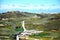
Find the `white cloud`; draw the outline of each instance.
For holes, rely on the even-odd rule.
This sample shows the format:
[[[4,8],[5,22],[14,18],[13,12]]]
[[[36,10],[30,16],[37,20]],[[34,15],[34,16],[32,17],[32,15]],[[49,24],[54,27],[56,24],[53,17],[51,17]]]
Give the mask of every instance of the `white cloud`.
[[[18,5],[14,4],[16,5],[2,5],[0,6],[0,10],[4,10],[5,9],[9,10],[16,9],[23,9],[34,10],[40,10],[38,9],[47,10],[51,10],[56,9],[60,9],[60,6],[56,6],[50,5],[51,6],[45,5],[44,6],[38,5]]]

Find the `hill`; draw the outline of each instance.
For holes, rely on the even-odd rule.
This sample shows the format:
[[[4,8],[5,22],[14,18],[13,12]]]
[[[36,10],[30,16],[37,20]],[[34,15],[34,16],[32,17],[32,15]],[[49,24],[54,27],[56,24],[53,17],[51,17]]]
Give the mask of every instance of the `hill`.
[[[52,30],[59,31],[60,31],[60,13],[54,14],[42,14],[30,13],[26,12],[14,11],[10,11],[12,12],[1,13],[0,16],[0,24],[4,25],[2,26],[0,26],[0,32],[1,36],[5,35],[9,35],[10,38],[12,36],[13,38],[13,35],[23,31],[23,28],[21,26],[21,21],[24,20],[25,21],[25,25],[26,29],[30,30],[34,30],[32,29],[37,30],[42,30],[48,32],[46,31],[51,32]],[[4,33],[3,34],[3,32],[4,32]],[[58,33],[58,32],[57,31],[57,33]],[[53,35],[53,34],[52,33],[52,35]]]

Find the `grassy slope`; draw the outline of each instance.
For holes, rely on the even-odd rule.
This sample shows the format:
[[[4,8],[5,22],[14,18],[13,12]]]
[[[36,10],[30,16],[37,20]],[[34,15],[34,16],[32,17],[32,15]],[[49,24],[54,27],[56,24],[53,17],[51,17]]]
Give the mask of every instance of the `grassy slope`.
[[[36,14],[24,14],[28,17],[21,16],[23,17],[18,17],[15,15],[11,16],[16,19],[10,20],[10,17],[9,20],[3,21],[2,20],[3,24],[9,24],[4,27],[6,28],[1,29],[3,28],[0,28],[0,32],[6,34],[4,35],[9,34],[10,35],[15,34],[15,33],[20,31],[24,29],[21,29],[21,23],[22,20],[25,20],[26,25],[25,23],[27,29],[33,29],[40,30],[44,30],[44,26],[41,26],[48,22],[48,20],[50,17],[54,17],[52,16],[51,16],[43,18],[31,18],[35,16],[32,16]],[[19,26],[20,28],[19,28],[15,30],[14,28],[15,26]],[[11,23],[10,24],[10,22],[11,22]],[[12,25],[12,23],[13,23],[13,24]],[[10,25],[11,25],[11,26],[10,27]]]

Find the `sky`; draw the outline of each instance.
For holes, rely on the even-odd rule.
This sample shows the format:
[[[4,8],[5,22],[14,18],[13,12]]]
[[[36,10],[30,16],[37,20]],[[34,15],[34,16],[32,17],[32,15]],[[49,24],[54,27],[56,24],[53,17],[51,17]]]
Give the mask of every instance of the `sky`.
[[[10,11],[15,11],[28,12],[38,13],[43,12],[47,12],[51,13],[56,12],[60,12],[60,0],[0,0],[0,13]]]

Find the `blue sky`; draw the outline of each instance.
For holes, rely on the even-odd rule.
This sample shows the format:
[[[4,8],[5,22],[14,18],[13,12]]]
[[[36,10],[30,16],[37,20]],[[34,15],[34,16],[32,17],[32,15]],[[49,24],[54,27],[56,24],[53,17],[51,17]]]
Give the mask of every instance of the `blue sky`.
[[[28,12],[38,13],[43,12],[60,12],[60,0],[0,0],[0,12],[15,11],[19,11]]]

